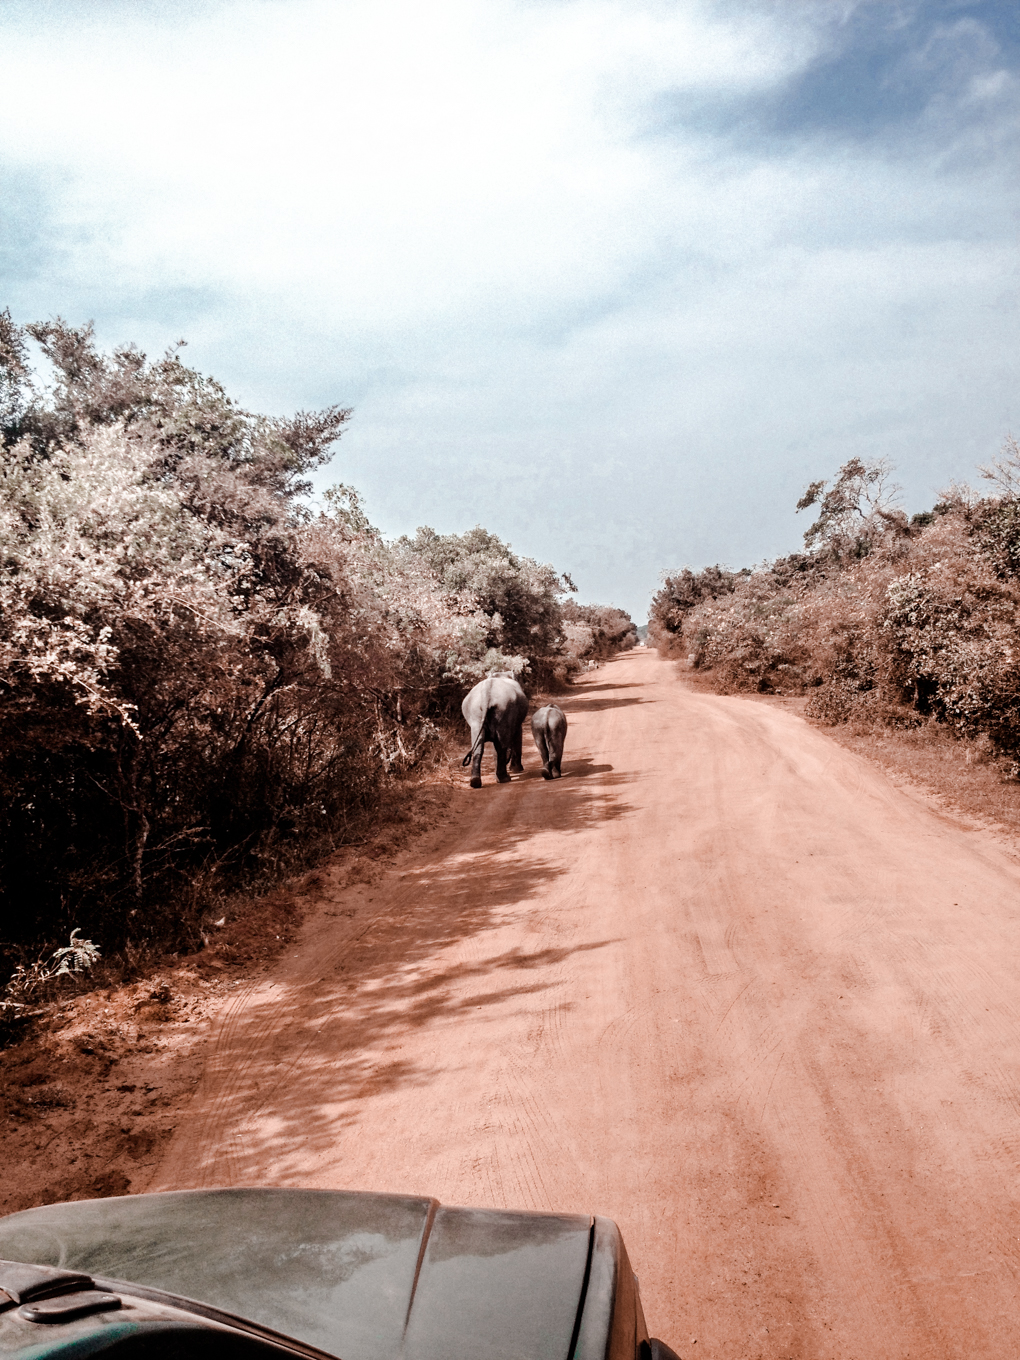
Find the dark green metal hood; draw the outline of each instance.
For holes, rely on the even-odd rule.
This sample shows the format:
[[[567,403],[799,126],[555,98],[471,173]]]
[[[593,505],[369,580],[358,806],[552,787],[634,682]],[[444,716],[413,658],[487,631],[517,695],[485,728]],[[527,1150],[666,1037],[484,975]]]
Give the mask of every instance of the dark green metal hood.
[[[241,1189],[144,1195],[46,1206],[0,1219],[0,1258],[78,1270],[99,1278],[127,1281],[206,1303],[348,1360],[602,1360],[610,1351],[632,1355],[644,1329],[629,1268],[614,1224],[588,1217],[449,1208],[431,1199],[349,1192]]]

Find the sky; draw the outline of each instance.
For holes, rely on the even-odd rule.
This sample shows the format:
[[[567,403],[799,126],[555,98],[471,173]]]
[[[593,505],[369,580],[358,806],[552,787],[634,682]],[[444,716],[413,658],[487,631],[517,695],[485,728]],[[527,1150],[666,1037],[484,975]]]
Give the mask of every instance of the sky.
[[[641,622],[663,571],[718,562],[735,568],[798,549],[806,525],[793,508],[805,486],[854,456],[892,459],[908,512],[929,507],[950,480],[971,481],[1020,421],[1017,279],[1020,7],[1008,0],[414,0],[0,0],[0,302],[19,320],[93,320],[104,346],[134,341],[152,355],[186,337],[186,361],[220,379],[247,408],[280,415],[337,402],[355,408],[349,430],[317,484],[354,483],[382,532],[463,531],[478,523],[575,578],[581,600],[619,604]]]

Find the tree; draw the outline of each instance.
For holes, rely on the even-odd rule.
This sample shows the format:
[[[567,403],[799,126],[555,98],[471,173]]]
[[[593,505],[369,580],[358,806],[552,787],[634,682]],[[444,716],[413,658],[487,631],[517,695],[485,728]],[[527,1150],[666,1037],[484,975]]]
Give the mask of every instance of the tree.
[[[1020,444],[1011,433],[1006,439],[1000,456],[979,467],[979,472],[983,478],[995,484],[1001,498],[1014,501],[1020,499]]]
[[[804,535],[805,546],[810,550],[821,549],[839,558],[864,556],[870,551],[877,537],[889,529],[908,532],[906,517],[896,504],[900,489],[891,482],[891,464],[885,459],[866,461],[854,457],[841,467],[837,478],[831,486],[824,480],[812,482],[797,503],[798,512],[817,505],[818,517]]]
[[[506,668],[518,673],[528,670],[534,678],[546,673],[562,642],[561,598],[576,589],[568,576],[557,573],[552,566],[515,554],[509,545],[478,525],[463,535],[441,535],[429,527],[420,527],[413,539],[404,537],[398,544],[423,562],[454,608],[477,624],[477,645],[483,650],[484,673]]]
[[[351,413],[339,405],[278,420],[244,411],[216,381],[184,365],[179,346],[153,363],[131,345],[107,354],[98,349],[92,329],[57,321],[19,328],[6,312],[0,315],[0,864],[0,954],[82,930],[108,953],[129,941],[195,943],[202,914],[226,894],[260,885],[344,838],[353,819],[375,807],[383,780],[412,766],[438,735],[433,719],[459,701],[463,688],[493,670],[512,669],[540,682],[561,658],[562,597],[574,586],[550,567],[518,555],[484,528],[445,537],[427,529],[394,545],[373,528],[353,487],[335,486],[318,514],[309,506],[307,474],[330,457]],[[44,382],[35,378],[29,359],[33,342],[49,369]]]
[[[732,593],[740,581],[751,573],[745,568],[735,574],[717,564],[695,572],[687,566],[678,572],[662,574],[663,585],[653,598],[651,609],[652,632],[663,632],[678,638],[682,635],[686,617],[705,600],[715,600]]]
[[[287,854],[281,835],[339,824],[372,786],[370,695],[364,674],[374,660],[373,641],[352,636],[353,592],[345,570],[345,539],[315,529],[300,497],[306,472],[326,459],[349,414],[340,406],[282,421],[251,415],[232,402],[217,383],[185,367],[175,351],[152,365],[136,349],[101,355],[89,327],[76,330],[60,322],[18,329],[6,314],[0,327],[0,373],[5,433],[0,452],[0,664],[0,906],[10,935],[82,924],[108,941],[165,931],[181,880],[213,862],[249,875]],[[51,367],[52,382],[39,387],[26,363],[28,338],[36,339]]]
[[[583,605],[569,599],[562,604],[562,616],[565,628],[569,631],[572,626],[580,625],[588,634],[585,645],[578,650],[579,659],[605,660],[619,651],[628,650],[637,644],[637,630],[629,614],[615,607],[595,604]]]

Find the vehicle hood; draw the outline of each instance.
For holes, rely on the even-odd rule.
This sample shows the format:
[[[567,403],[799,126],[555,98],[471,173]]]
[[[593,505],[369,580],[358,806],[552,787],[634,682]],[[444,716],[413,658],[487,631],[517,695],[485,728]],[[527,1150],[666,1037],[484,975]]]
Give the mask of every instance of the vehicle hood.
[[[80,1270],[92,1276],[131,1282],[212,1305],[349,1360],[547,1360],[563,1360],[572,1353],[589,1265],[594,1223],[590,1217],[450,1208],[432,1199],[351,1192],[258,1189],[171,1192],[44,1206],[0,1219],[0,1258]]]

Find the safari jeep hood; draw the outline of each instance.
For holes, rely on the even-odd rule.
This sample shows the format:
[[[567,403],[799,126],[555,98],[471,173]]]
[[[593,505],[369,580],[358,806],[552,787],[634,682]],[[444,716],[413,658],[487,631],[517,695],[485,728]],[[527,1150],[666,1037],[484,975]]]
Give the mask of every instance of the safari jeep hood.
[[[44,1206],[0,1219],[0,1258],[84,1271],[93,1277],[131,1282],[206,1303],[349,1360],[604,1360],[609,1353],[633,1356],[644,1325],[616,1225],[588,1217],[449,1208],[427,1198],[330,1191],[239,1189],[175,1192]]]

